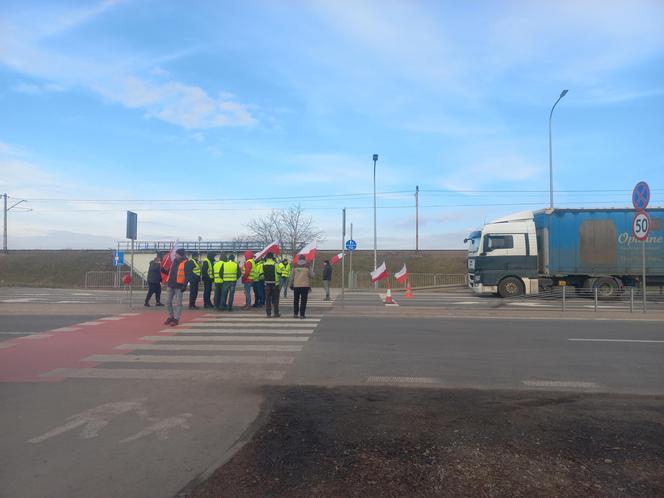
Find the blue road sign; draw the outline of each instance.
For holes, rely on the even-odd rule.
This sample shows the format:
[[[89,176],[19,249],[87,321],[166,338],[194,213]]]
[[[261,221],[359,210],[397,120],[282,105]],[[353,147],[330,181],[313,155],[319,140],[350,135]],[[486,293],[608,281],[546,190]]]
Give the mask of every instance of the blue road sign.
[[[346,241],[345,246],[347,250],[352,251],[356,250],[357,246],[356,240],[350,239]]]
[[[116,251],[113,262],[114,266],[122,266],[124,263],[124,252],[122,251]]]
[[[634,188],[632,196],[632,200],[634,208],[638,210],[642,210],[646,208],[649,203],[650,199],[650,190],[649,185],[645,182],[641,180]]]

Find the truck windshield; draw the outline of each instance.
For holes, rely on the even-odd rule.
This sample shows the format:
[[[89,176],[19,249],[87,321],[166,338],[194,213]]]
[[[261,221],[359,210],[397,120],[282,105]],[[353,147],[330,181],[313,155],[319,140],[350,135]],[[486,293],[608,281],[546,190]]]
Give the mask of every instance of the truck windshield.
[[[481,236],[481,232],[477,231],[471,233],[466,240],[468,243],[468,250],[469,254],[474,254],[478,252],[480,243]]]

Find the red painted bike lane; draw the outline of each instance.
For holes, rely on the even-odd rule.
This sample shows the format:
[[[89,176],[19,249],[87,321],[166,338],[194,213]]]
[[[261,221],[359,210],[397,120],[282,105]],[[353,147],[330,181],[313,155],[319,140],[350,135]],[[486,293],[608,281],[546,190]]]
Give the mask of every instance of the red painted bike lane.
[[[140,342],[148,344],[155,341],[140,340],[142,336],[153,335],[166,328],[164,322],[166,314],[145,312],[134,316],[118,316],[119,319],[111,321],[97,320],[100,325],[90,325],[76,324],[69,327],[81,329],[74,332],[44,331],[45,334],[53,334],[47,337],[24,339],[15,339],[4,343],[5,347],[0,350],[0,382],[61,382],[64,378],[39,376],[56,368],[94,367],[100,363],[81,361],[85,357],[95,354],[126,354],[132,351],[114,349],[117,345]],[[188,319],[181,322],[186,323],[197,316],[190,313]],[[167,332],[160,335],[169,335]]]

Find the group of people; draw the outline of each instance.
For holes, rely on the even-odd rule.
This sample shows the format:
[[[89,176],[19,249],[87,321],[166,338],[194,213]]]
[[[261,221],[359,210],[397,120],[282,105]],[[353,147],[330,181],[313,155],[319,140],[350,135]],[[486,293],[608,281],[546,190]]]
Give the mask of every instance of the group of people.
[[[233,254],[187,252],[183,249],[177,249],[168,269],[163,263],[164,256],[158,254],[150,263],[148,271],[148,291],[144,305],[149,308],[151,297],[155,296],[157,306],[164,306],[161,302],[161,286],[164,281],[167,287],[167,297],[168,317],[165,324],[174,326],[179,324],[183,307],[183,293],[189,286],[189,309],[199,309],[196,304],[201,280],[203,284],[203,307],[231,313],[234,309],[234,298],[238,280],[244,286],[245,304],[240,309],[265,308],[267,317],[280,317],[279,301],[281,293],[286,297],[290,287],[294,294],[293,317],[305,319],[308,298],[314,274],[305,256],[297,256],[293,266],[286,257],[279,262],[271,251],[258,260],[251,251],[245,251],[244,260],[240,265]],[[326,294],[325,299],[330,300],[329,291],[332,269],[329,261],[325,261],[323,272],[323,282]]]

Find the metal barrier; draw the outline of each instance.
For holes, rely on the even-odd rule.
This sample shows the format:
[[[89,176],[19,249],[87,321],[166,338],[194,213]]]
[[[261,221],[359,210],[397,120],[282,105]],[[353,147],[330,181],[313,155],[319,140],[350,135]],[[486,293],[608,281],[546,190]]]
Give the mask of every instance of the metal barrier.
[[[409,280],[412,287],[417,288],[430,288],[444,286],[463,286],[467,285],[467,274],[448,274],[426,273],[409,273]],[[369,289],[374,287],[369,272],[352,271],[354,272],[349,272],[348,289]],[[378,287],[384,289],[388,287],[388,281],[393,289],[406,288],[406,282],[399,284],[393,274],[389,274],[388,278],[380,281]]]
[[[501,300],[503,304],[516,306],[521,305],[534,309],[540,308],[552,310],[557,309],[563,312],[572,311],[608,311],[645,312],[649,309],[653,310],[664,310],[664,295],[658,287],[647,289],[645,302],[642,289],[633,287],[626,287],[610,296],[603,295],[601,290],[594,288],[578,288],[570,286],[560,286],[534,294],[525,296],[508,297]]]
[[[88,271],[85,275],[85,289],[104,288],[122,288],[125,286],[123,282],[124,277],[130,275],[131,271],[123,271],[119,272],[115,271]],[[137,289],[139,288],[143,289],[147,288],[147,282],[143,275],[133,271],[133,279],[134,284],[133,288]]]

